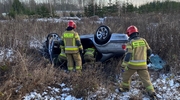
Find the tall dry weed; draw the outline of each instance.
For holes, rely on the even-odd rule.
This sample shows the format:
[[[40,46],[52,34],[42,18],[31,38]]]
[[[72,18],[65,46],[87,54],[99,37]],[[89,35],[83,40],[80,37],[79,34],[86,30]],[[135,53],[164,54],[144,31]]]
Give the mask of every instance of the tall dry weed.
[[[30,92],[36,88],[40,93],[45,88],[50,85],[55,85],[63,82],[70,86],[73,84],[74,91],[71,92],[71,94],[77,97],[86,97],[90,91],[94,91],[100,87],[108,87],[110,93],[113,88],[113,84],[116,80],[120,72],[120,68],[117,67],[118,63],[122,59],[111,59],[105,63],[101,64],[93,65],[92,69],[87,66],[82,72],[83,76],[78,77],[74,78],[73,75],[68,74],[61,70],[52,66],[47,58],[43,55],[41,50],[46,37],[50,33],[57,33],[61,36],[68,24],[65,22],[38,21],[29,19],[27,20],[17,19],[19,20],[11,20],[0,22],[0,48],[2,49],[9,48],[14,50],[15,57],[12,61],[2,60],[0,67],[0,99],[7,100],[21,99],[25,94]],[[104,23],[100,23],[92,22],[87,18],[80,22],[77,22],[77,27],[76,31],[80,34],[84,34],[95,33],[98,26],[103,25],[107,25],[111,28],[112,32],[119,33],[125,33],[128,26],[133,24],[137,26],[139,30],[141,36],[145,38],[149,44],[153,51],[153,53],[160,55],[161,58],[166,61],[167,65],[171,67],[170,71],[175,74],[179,74],[180,72],[179,66],[180,52],[179,40],[180,36],[179,34],[180,30],[179,26],[180,22],[180,14],[165,14],[167,15],[161,14],[152,13],[150,14],[136,14],[126,15],[114,18],[107,18]],[[39,45],[36,47],[31,47],[32,41],[36,41]],[[98,96],[102,98],[102,95]]]

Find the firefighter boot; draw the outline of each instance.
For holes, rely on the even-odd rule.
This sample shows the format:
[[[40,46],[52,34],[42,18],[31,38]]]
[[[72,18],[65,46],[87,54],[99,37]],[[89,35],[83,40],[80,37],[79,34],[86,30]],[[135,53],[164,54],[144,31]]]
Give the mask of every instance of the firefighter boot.
[[[121,86],[118,90],[120,91],[118,92],[128,92],[130,90],[127,88],[121,88]]]
[[[148,93],[149,97],[150,95],[150,100],[158,100],[155,92],[151,92],[153,93]]]
[[[130,90],[130,86],[124,86],[121,84],[123,83],[119,84],[119,89],[118,87],[119,92],[128,92]]]

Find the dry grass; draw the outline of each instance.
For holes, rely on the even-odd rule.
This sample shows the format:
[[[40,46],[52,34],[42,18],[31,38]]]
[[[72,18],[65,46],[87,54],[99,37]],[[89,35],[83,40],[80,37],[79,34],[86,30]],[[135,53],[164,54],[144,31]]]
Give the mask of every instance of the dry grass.
[[[61,35],[64,31],[67,24],[62,22],[60,23],[42,22],[38,22],[34,20],[22,21],[24,20],[8,20],[10,21],[0,22],[0,45],[1,49],[10,48],[14,51],[14,55],[15,57],[12,62],[5,60],[0,64],[0,99],[7,100],[19,100],[27,93],[35,89],[41,91],[49,85],[55,85],[59,83],[65,83],[70,86],[74,83],[73,87],[74,91],[73,90],[71,94],[77,97],[86,97],[90,91],[96,91],[97,87],[101,86],[109,88],[109,92],[111,92],[113,88],[113,84],[111,83],[116,83],[116,74],[120,73],[120,69],[116,67],[119,59],[111,59],[104,64],[96,64],[92,66],[92,68],[84,65],[84,69],[81,76],[74,77],[74,73],[68,74],[63,71],[53,67],[48,60],[41,54],[37,48],[30,48],[30,41],[35,40],[39,40],[41,44],[49,33],[55,32]],[[171,67],[170,71],[173,73],[178,74],[180,73],[179,65],[180,61],[179,62],[180,53],[179,49],[180,39],[179,41],[180,36],[179,31],[180,33],[179,23],[180,25],[180,14],[173,15],[171,14],[161,15],[163,14],[153,14],[152,14],[124,16],[119,17],[121,18],[110,19],[106,19],[105,25],[107,25],[112,28],[112,32],[117,32],[124,33],[127,27],[132,24],[138,26],[139,30],[142,37],[146,38],[150,45],[153,50],[153,53],[159,54],[167,63],[167,67],[169,66]],[[81,34],[85,34],[94,33],[99,25],[100,24],[90,22],[90,19],[84,19],[82,23],[77,23],[77,30],[75,30]],[[134,97],[135,99],[139,98]]]

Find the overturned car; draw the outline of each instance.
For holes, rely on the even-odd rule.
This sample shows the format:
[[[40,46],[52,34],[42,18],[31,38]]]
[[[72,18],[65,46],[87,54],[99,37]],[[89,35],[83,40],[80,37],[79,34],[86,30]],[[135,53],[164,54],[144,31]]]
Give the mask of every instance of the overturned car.
[[[93,47],[95,48],[97,53],[96,54],[95,61],[105,62],[107,60],[113,57],[120,57],[125,54],[126,44],[128,41],[128,37],[126,34],[116,33],[111,33],[111,29],[107,26],[103,25],[99,27],[98,28],[95,33],[95,34],[80,35],[81,42],[84,50],[87,48]],[[56,33],[50,33],[46,38],[46,51],[47,51],[51,62],[53,63],[53,60],[58,57],[59,54],[61,53],[60,44],[61,37]],[[84,64],[83,55],[82,53],[82,55],[82,60]]]

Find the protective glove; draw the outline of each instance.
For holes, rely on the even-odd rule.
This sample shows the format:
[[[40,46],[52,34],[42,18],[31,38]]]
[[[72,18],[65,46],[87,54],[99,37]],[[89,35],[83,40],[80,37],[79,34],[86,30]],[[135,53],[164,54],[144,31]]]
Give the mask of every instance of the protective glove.
[[[125,72],[125,70],[129,70],[128,69],[127,65],[126,67],[121,67],[121,72]]]
[[[121,72],[124,72],[125,70],[125,68],[123,67],[121,67]]]
[[[147,59],[147,64],[151,63],[150,58],[149,56]]]
[[[65,53],[60,53],[58,57],[59,61],[63,60],[67,60]]]
[[[83,54],[84,53],[82,49],[79,50],[80,54]]]
[[[123,68],[127,67],[128,63],[128,62],[123,61],[123,64],[122,62],[121,67],[123,67]]]
[[[128,63],[123,61],[123,63],[121,65],[121,71],[124,72],[126,70],[128,70],[128,66],[127,68],[128,64]]]

